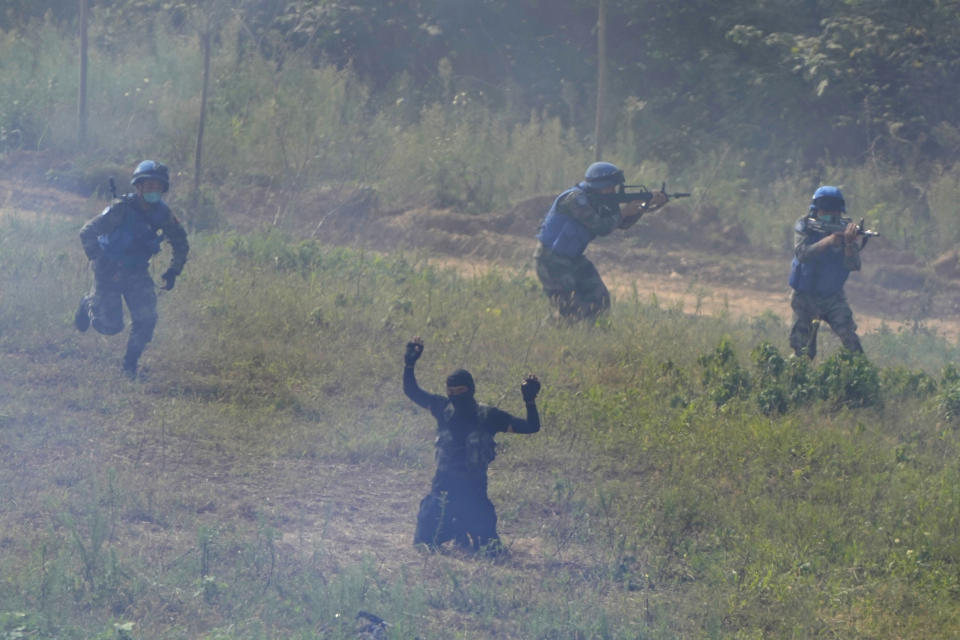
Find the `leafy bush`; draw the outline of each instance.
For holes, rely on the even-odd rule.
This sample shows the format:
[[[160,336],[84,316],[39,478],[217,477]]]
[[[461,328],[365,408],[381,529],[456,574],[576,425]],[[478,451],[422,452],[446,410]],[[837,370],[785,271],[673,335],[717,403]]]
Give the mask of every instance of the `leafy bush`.
[[[903,398],[924,398],[936,393],[938,385],[935,379],[924,371],[913,371],[903,367],[887,367],[880,372],[880,383],[884,397],[899,396]]]
[[[952,421],[960,418],[960,384],[954,384],[945,388],[941,394],[939,399],[938,406],[939,410],[946,419]]]
[[[786,368],[786,362],[775,346],[765,341],[758,344],[752,351],[751,356],[761,381],[778,381]]]
[[[952,363],[945,365],[941,373],[942,381],[944,385],[948,385],[960,382],[960,369]]]
[[[821,397],[837,405],[853,407],[867,407],[880,404],[882,400],[878,369],[862,354],[841,349],[825,361],[815,372],[813,378],[818,388]]]
[[[756,379],[756,395],[758,407],[766,415],[786,413],[789,406],[789,396],[781,383],[781,377],[787,369],[787,363],[777,349],[771,343],[763,341],[752,350],[751,357],[757,372]]]
[[[732,399],[743,395],[749,392],[751,387],[750,374],[739,366],[730,338],[725,336],[712,353],[699,357],[698,364],[703,368],[702,381],[710,398],[716,406],[722,406]]]

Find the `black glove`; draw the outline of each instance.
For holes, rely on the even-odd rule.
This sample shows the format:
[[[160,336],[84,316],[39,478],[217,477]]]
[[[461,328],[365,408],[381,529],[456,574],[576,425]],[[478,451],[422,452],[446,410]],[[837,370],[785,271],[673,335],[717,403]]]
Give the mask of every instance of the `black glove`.
[[[161,279],[163,280],[165,284],[163,288],[168,291],[174,288],[175,281],[178,275],[173,268],[170,268],[161,275]]]
[[[535,375],[528,375],[521,384],[521,392],[525,403],[535,402],[534,401],[541,388],[541,383]]]
[[[404,358],[405,364],[408,366],[413,366],[422,354],[424,345],[422,339],[418,337],[414,337],[407,343]]]

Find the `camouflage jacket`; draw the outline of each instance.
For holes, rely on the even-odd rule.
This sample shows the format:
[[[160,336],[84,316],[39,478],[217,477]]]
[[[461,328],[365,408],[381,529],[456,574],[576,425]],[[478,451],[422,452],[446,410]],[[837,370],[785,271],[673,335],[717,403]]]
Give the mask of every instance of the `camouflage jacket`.
[[[163,240],[169,241],[172,249],[171,269],[179,275],[186,261],[189,248],[186,232],[165,203],[161,202],[147,209],[141,209],[137,204],[136,197],[130,193],[105,209],[102,213],[85,224],[80,231],[81,244],[88,259],[133,271],[147,268],[150,258],[157,253]]]
[[[619,206],[602,205],[591,200],[587,193],[579,187],[572,187],[558,196],[545,217],[537,237],[542,246],[554,253],[566,257],[575,257],[583,253],[589,243],[597,236],[608,235],[622,223]]]

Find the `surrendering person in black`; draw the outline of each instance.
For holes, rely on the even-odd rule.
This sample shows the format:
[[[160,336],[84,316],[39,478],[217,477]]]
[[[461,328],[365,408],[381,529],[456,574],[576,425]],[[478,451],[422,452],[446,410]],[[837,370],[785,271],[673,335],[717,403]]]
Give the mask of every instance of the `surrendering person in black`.
[[[423,350],[423,340],[414,337],[406,345],[403,387],[405,395],[418,405],[429,410],[437,421],[436,456],[437,467],[430,492],[421,500],[414,539],[414,545],[423,544],[433,551],[449,540],[464,548],[496,554],[503,550],[496,530],[497,520],[495,509],[487,494],[487,468],[495,456],[495,433],[502,432],[530,434],[540,431],[540,420],[535,400],[541,385],[536,376],[526,376],[520,386],[527,416],[525,420],[494,407],[477,403],[474,397],[475,387],[471,374],[463,369],[455,370],[447,379],[446,395],[432,394],[420,389],[413,369]]]

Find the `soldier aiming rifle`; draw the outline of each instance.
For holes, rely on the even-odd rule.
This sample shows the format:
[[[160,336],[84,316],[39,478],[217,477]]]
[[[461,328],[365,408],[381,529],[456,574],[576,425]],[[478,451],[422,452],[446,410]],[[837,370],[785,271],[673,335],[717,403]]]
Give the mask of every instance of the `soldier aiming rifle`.
[[[549,300],[561,318],[576,320],[593,318],[610,307],[610,294],[592,262],[583,255],[588,244],[597,236],[609,235],[614,229],[627,229],[637,222],[645,213],[659,209],[672,198],[690,196],[685,193],[667,194],[664,188],[655,193],[641,186],[632,186],[640,191],[628,192],[623,172],[609,162],[595,162],[587,168],[583,181],[560,194],[553,203],[541,225],[537,238],[539,243],[534,255],[537,275]]]
[[[789,280],[792,289],[791,302],[794,319],[790,334],[790,344],[796,356],[806,355],[812,360],[816,354],[816,338],[820,320],[824,320],[839,337],[844,347],[855,352],[862,352],[862,346],[856,332],[857,327],[843,289],[850,272],[861,269],[860,253],[870,238],[880,234],[864,229],[863,220],[857,223],[840,215],[846,212],[844,198],[839,188],[832,186],[820,186],[813,195],[808,214],[798,219],[794,225],[795,245]]]

